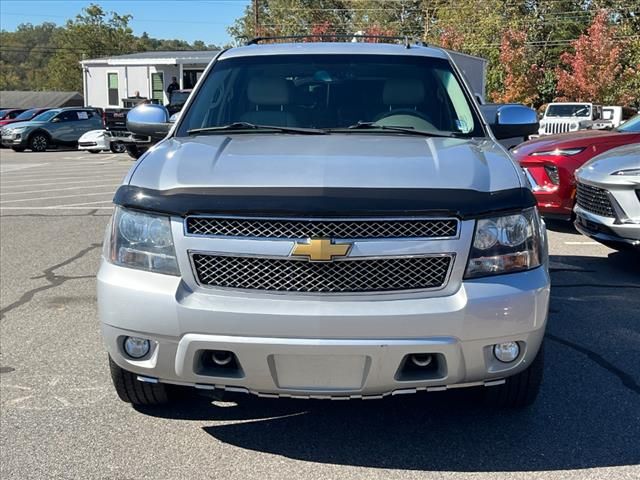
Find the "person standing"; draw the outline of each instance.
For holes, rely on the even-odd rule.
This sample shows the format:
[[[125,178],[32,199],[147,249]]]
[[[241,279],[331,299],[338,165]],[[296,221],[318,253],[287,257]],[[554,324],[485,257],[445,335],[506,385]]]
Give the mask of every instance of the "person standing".
[[[175,77],[172,77],[172,81],[170,85],[168,86],[167,90],[167,94],[170,99],[171,97],[171,93],[175,90],[181,89],[180,88],[180,86],[177,80],[177,77],[173,76]]]

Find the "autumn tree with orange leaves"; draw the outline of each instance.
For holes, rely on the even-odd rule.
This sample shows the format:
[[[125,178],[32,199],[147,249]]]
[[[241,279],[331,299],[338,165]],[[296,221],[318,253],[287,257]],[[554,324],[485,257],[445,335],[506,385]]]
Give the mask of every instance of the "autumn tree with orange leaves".
[[[500,48],[500,61],[503,71],[502,91],[495,92],[491,95],[492,101],[500,103],[521,103],[529,105],[533,104],[538,96],[538,86],[544,71],[535,63],[531,63],[534,57],[530,51],[531,47],[527,45],[527,31],[512,29],[506,29],[502,36]]]
[[[560,57],[560,64],[556,70],[558,100],[581,101],[609,104],[626,104],[638,99],[638,91],[634,98],[633,93],[624,88],[632,75],[640,75],[637,68],[630,67],[624,68],[622,61],[623,53],[626,45],[624,41],[616,38],[617,32],[617,27],[610,25],[608,14],[605,10],[599,10],[587,32],[572,43],[573,52],[565,52]]]

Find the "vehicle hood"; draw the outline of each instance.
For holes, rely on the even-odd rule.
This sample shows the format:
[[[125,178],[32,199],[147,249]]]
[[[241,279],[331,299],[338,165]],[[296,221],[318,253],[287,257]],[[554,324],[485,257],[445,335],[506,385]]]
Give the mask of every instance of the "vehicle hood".
[[[638,142],[609,150],[595,157],[576,171],[576,178],[603,185],[631,185],[636,186],[640,185],[640,175],[612,175],[615,171],[640,169],[640,138]]]
[[[104,137],[106,130],[102,129],[98,129],[100,130],[93,130],[86,132],[82,134],[78,141],[86,141],[98,139]]]
[[[11,124],[7,125],[7,128],[22,127],[20,128],[25,127],[29,128],[41,126],[47,123],[48,122],[36,121],[20,121],[18,122],[14,122],[18,124]]]
[[[624,136],[630,134],[614,131],[586,130],[572,133],[544,136],[522,143],[512,150],[512,153],[518,158],[526,156],[533,152],[551,150],[558,148],[563,148],[584,147],[590,145],[601,143],[617,142],[624,143]]]
[[[491,192],[521,187],[523,183],[520,170],[506,152],[494,142],[484,139],[431,138],[401,135],[354,134],[308,135],[268,134],[207,135],[190,138],[170,138],[151,148],[124,182],[134,186],[158,190],[218,187],[375,188],[408,188],[468,189],[483,192]]]

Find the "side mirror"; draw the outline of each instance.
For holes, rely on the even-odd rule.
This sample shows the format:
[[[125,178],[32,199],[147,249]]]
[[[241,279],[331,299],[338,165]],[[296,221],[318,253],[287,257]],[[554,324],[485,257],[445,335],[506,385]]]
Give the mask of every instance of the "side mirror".
[[[497,105],[481,105],[481,110],[495,137],[499,140],[517,137],[526,138],[530,135],[538,132],[539,124],[536,111],[523,105],[515,104]]]
[[[55,117],[52,119],[51,120],[52,123],[56,123],[60,122],[60,118],[59,117]]]
[[[126,118],[126,124],[127,128],[131,133],[139,135],[148,136],[156,140],[163,139],[167,134],[172,126],[169,122],[169,112],[164,106],[151,104],[141,104],[129,111]]]

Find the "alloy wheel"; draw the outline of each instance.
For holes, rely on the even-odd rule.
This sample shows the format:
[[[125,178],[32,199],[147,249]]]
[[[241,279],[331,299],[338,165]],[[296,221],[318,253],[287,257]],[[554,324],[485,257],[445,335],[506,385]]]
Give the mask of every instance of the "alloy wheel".
[[[32,138],[31,143],[31,148],[33,151],[40,152],[45,151],[48,145],[48,141],[46,137],[43,135],[37,135]]]

